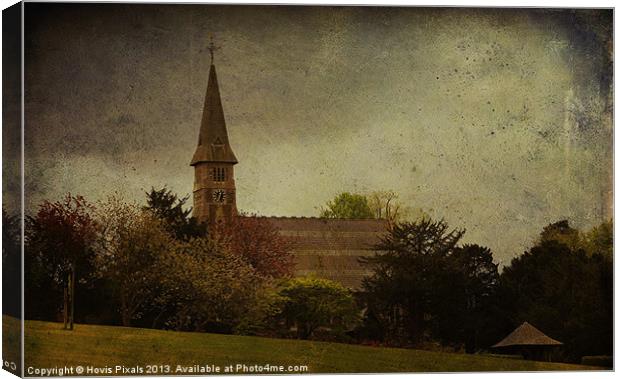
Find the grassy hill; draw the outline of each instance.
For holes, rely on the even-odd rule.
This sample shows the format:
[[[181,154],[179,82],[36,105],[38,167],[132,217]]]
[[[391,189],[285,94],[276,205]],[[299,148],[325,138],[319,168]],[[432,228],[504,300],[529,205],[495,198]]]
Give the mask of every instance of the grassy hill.
[[[506,359],[484,356],[443,353],[405,349],[370,347],[332,343],[199,333],[190,333],[118,327],[87,325],[77,325],[74,331],[64,331],[61,324],[26,320],[26,336],[25,341],[26,367],[82,366],[111,367],[122,365],[128,367],[149,365],[171,365],[171,373],[178,374],[176,366],[211,365],[219,366],[223,374],[225,366],[243,364],[247,366],[268,364],[280,366],[307,365],[309,373],[410,372],[486,371],[586,370],[593,368],[584,366]],[[10,331],[6,326],[18,321],[4,316],[5,334]]]

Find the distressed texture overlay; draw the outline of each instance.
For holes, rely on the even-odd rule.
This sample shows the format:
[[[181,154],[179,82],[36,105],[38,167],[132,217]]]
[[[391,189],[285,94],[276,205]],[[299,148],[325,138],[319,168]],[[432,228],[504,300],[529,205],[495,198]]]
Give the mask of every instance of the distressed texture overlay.
[[[231,145],[240,163],[234,169],[239,210],[277,216],[317,216],[317,208],[341,191],[364,192],[389,189],[399,193],[403,202],[467,230],[464,240],[488,245],[503,264],[528,247],[544,225],[566,218],[579,228],[588,228],[612,217],[612,89],[612,10],[583,10],[254,6],[87,4],[26,4],[25,31],[25,147],[26,207],[31,212],[42,199],[56,199],[68,191],[96,201],[115,190],[143,202],[145,191],[165,185],[181,195],[192,192],[193,169],[189,164],[196,146],[209,70],[208,38],[213,35],[220,48],[215,54],[221,96]]]

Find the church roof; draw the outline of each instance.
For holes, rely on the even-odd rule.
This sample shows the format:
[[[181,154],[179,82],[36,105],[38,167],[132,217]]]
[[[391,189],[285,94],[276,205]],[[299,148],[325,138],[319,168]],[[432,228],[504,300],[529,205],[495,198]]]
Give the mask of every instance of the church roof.
[[[314,275],[335,281],[351,289],[359,289],[363,278],[371,273],[370,268],[360,264],[359,258],[375,255],[374,246],[378,244],[381,236],[386,233],[388,224],[386,220],[371,219],[340,219],[305,217],[258,217],[258,219],[270,224],[278,229],[280,234],[290,245],[295,264],[295,276]]]
[[[495,348],[513,346],[531,346],[538,345],[555,346],[562,345],[562,343],[549,337],[527,322],[526,321],[501,341],[492,346]]]
[[[237,160],[230,146],[226,126],[220,95],[215,66],[211,64],[202,118],[198,145],[193,157],[190,165],[195,165],[201,162],[223,162],[236,164]]]
[[[282,230],[315,231],[352,232],[385,232],[387,225],[387,221],[382,219],[355,219],[333,218],[311,217],[290,217],[268,216],[247,216],[257,218],[268,222]]]

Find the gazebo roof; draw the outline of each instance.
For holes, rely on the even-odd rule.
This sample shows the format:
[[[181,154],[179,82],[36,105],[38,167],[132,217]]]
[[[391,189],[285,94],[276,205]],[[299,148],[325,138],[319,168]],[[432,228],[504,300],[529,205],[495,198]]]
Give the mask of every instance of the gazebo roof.
[[[557,346],[562,345],[562,343],[549,337],[527,322],[526,321],[501,341],[492,346],[495,348],[499,347],[518,346],[533,346],[537,345],[552,346]]]

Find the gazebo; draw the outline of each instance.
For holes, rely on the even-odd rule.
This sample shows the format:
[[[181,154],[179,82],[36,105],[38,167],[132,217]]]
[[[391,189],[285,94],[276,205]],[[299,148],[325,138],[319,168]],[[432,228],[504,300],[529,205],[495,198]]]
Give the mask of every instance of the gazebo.
[[[505,338],[491,347],[497,351],[506,354],[517,354],[523,356],[524,359],[535,360],[549,361],[550,357],[550,352],[562,345],[562,343],[554,339],[549,337],[527,322],[524,322]]]

